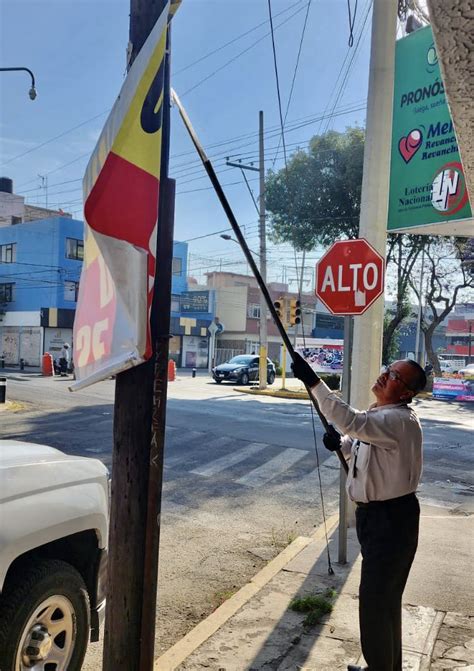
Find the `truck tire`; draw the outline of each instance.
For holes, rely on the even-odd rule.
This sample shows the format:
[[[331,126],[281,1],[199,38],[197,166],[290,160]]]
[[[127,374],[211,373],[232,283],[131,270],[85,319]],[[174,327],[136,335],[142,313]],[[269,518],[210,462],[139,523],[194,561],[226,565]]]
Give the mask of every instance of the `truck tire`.
[[[57,560],[40,560],[22,567],[12,579],[8,581],[0,598],[0,670],[5,671],[26,671],[31,668],[45,668],[49,671],[80,671],[87,647],[90,629],[90,616],[89,597],[83,579],[77,570],[65,562]]]

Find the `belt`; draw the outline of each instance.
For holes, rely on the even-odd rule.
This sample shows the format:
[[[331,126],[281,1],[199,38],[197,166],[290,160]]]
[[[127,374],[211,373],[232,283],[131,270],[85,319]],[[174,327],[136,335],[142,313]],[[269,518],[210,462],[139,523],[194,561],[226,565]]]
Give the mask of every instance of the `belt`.
[[[386,500],[363,502],[355,502],[356,506],[360,508],[372,508],[396,505],[400,503],[407,502],[412,499],[417,497],[416,496],[415,492],[402,496]]]

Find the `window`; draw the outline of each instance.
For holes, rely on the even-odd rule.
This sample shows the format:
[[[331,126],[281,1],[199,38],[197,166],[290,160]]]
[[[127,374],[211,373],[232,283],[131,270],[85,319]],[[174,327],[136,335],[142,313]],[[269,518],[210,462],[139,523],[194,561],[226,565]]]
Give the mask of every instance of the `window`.
[[[78,260],[82,261],[84,256],[84,249],[83,240],[76,239],[72,238],[66,238],[66,258]]]
[[[10,243],[8,244],[0,245],[0,263],[12,263],[16,262],[16,243]]]
[[[0,286],[0,304],[5,303],[14,302],[14,291],[15,283],[2,283]]]
[[[172,262],[172,275],[175,276],[180,276],[182,273],[182,258],[178,257],[173,257]]]
[[[258,304],[249,304],[248,307],[247,312],[247,316],[250,318],[256,319],[260,319],[260,305]]]
[[[78,298],[79,282],[73,281],[65,281],[64,286],[64,301],[70,301],[77,302]]]
[[[11,224],[14,225],[21,224],[23,220],[21,216],[16,216],[12,215],[11,220]]]
[[[178,313],[180,310],[180,297],[176,295],[172,295],[171,302],[171,312]]]

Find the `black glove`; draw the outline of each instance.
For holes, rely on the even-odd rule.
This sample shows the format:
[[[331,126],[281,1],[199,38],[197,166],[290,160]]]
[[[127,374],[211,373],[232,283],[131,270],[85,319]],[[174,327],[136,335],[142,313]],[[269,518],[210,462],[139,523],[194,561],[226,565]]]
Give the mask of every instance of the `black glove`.
[[[333,425],[329,425],[327,431],[323,437],[323,442],[326,448],[330,451],[335,451],[341,448],[341,436],[337,430],[335,429]]]
[[[310,388],[317,384],[321,380],[311,367],[299,353],[295,352],[295,357],[291,366],[294,376],[299,379]]]

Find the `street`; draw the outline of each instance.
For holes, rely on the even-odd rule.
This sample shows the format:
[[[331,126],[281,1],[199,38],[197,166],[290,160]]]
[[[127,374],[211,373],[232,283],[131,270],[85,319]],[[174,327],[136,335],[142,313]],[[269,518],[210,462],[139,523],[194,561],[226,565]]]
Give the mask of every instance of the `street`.
[[[165,650],[245,583],[268,561],[297,536],[308,534],[323,521],[309,402],[250,395],[236,391],[232,386],[214,385],[205,374],[194,378],[185,370],[169,387],[163,506],[156,650],[157,654]],[[8,399],[21,404],[16,411],[2,412],[2,437],[48,444],[67,452],[99,458],[111,469],[114,380],[109,380],[72,394],[67,390],[68,380],[18,372],[7,373]],[[447,403],[426,398],[414,401],[424,428],[425,460],[420,496],[423,502],[472,513],[474,486],[472,442],[472,409],[469,404]],[[339,467],[337,458],[322,448],[322,429],[316,417],[316,430],[321,466],[320,470],[326,517],[337,510],[339,486]],[[97,668],[98,645],[91,645],[85,669]]]

